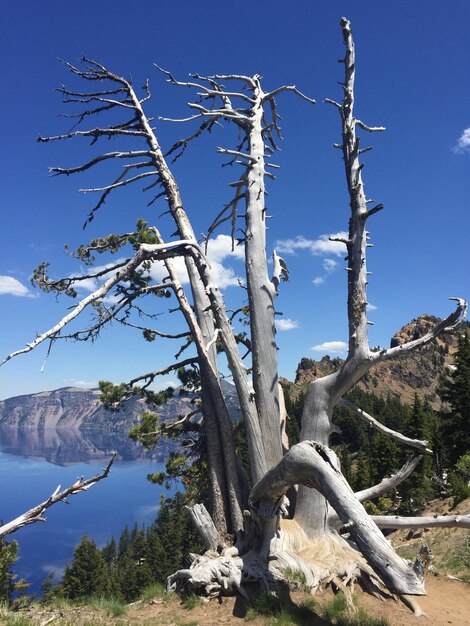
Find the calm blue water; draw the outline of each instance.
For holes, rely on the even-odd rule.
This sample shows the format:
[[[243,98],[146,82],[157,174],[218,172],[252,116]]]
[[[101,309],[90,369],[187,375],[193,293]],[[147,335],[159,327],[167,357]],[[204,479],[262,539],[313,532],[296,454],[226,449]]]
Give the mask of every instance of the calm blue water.
[[[112,449],[117,449],[121,458],[115,461],[108,478],[99,482],[88,491],[72,496],[68,504],[58,503],[46,511],[47,523],[40,522],[24,527],[9,537],[19,542],[20,558],[15,567],[15,573],[32,583],[31,591],[38,593],[41,582],[51,570],[59,578],[64,567],[73,555],[73,550],[84,534],[91,538],[101,547],[113,536],[117,539],[125,525],[150,524],[155,518],[162,492],[170,494],[160,487],[146,481],[147,474],[162,469],[162,463],[145,457],[141,449],[128,441],[125,434],[115,436],[110,442],[106,433],[94,433],[85,437],[76,431],[40,433],[33,431],[19,433],[0,430],[0,518],[6,522],[49,497],[60,483],[63,487],[70,485],[81,475],[87,478],[97,473],[104,467]]]

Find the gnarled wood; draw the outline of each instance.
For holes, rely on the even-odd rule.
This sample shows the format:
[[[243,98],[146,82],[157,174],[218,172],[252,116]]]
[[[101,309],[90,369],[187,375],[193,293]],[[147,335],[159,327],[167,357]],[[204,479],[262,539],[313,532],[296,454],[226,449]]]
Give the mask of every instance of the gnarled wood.
[[[391,591],[400,594],[423,595],[425,592],[423,583],[403,559],[396,554],[359,502],[338,468],[337,460],[330,449],[311,441],[305,441],[292,447],[279,464],[270,470],[261,481],[254,486],[250,495],[250,504],[259,515],[261,509],[264,515],[276,515],[280,500],[290,487],[295,484],[302,484],[307,487],[316,489],[324,496],[335,510],[366,560]]]

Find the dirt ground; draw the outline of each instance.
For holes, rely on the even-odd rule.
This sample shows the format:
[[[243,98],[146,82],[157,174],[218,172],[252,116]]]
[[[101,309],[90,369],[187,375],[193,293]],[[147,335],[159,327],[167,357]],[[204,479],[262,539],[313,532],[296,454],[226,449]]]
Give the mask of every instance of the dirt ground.
[[[81,606],[45,607],[34,605],[17,613],[0,614],[0,626],[181,626],[270,626],[277,621],[276,616],[267,617],[247,615],[247,607],[240,598],[224,598],[221,602],[214,600],[207,603],[198,600],[193,608],[186,608],[178,596],[172,596],[134,603],[124,608],[125,612],[117,617],[113,617],[104,609],[95,609],[86,605]],[[426,584],[428,595],[418,600],[427,617],[418,618],[400,601],[390,600],[383,602],[362,591],[356,586],[355,597],[359,606],[372,616],[387,618],[391,626],[445,626],[449,624],[456,626],[470,626],[470,584],[440,576],[429,576]],[[312,611],[300,619],[284,619],[279,622],[286,626],[326,626],[331,623],[324,620]],[[313,597],[304,593],[296,592],[289,596],[296,606]],[[315,596],[315,600],[320,606],[333,598],[331,590]]]
[[[429,576],[426,581],[427,596],[417,599],[421,607],[426,612],[426,618],[416,618],[407,607],[401,603],[389,602],[383,603],[364,593],[359,593],[359,602],[371,615],[387,617],[393,626],[404,624],[412,626],[420,624],[422,626],[444,626],[448,624],[455,626],[470,626],[470,584],[447,578]]]
[[[419,599],[419,603],[427,617],[417,618],[402,602],[389,601],[383,602],[356,588],[356,593],[359,603],[368,613],[377,617],[382,616],[387,618],[393,626],[405,624],[411,626],[444,626],[448,624],[455,626],[470,626],[470,584],[447,578],[430,576],[426,583],[428,595]],[[206,626],[217,626],[224,625],[231,626],[247,624],[254,626],[267,625],[275,619],[258,617],[245,622],[246,608],[243,602],[228,597],[221,603],[215,601],[205,604],[200,604],[189,611],[173,601],[166,603],[156,600],[154,604],[134,605],[128,613],[127,618],[137,618],[145,624],[164,626],[183,624]],[[298,604],[310,596],[295,592],[292,596],[293,601]],[[311,626],[319,626],[327,624],[323,619],[312,616]],[[332,598],[329,592],[317,597],[320,604]]]

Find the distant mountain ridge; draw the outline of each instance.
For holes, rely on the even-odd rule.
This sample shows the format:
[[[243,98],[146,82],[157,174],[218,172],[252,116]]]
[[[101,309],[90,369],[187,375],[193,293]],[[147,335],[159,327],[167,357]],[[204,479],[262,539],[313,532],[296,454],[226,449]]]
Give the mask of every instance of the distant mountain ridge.
[[[138,423],[140,414],[147,409],[144,400],[133,398],[126,402],[120,411],[107,410],[99,400],[100,393],[98,389],[86,389],[66,387],[57,390],[14,397],[0,402],[0,428],[56,428],[90,429],[95,428],[128,429]],[[394,395],[406,403],[411,404],[415,394],[431,403],[434,408],[439,407],[440,403],[436,390],[445,369],[453,367],[453,357],[457,347],[457,333],[443,335],[426,347],[404,357],[379,363],[356,385],[367,392],[380,396]],[[293,393],[300,392],[311,381],[335,371],[343,363],[341,359],[325,356],[319,361],[307,358],[300,359],[294,384],[282,378],[283,383],[289,386]],[[177,389],[171,399],[156,410],[164,421],[173,420],[179,416],[194,410],[194,395]],[[390,341],[392,346],[421,337],[429,331],[439,320],[429,315],[422,315],[399,330]],[[235,386],[222,380],[222,386],[232,419],[238,421],[240,413]]]
[[[0,402],[0,427],[20,429],[49,428],[57,429],[70,428],[76,429],[109,428],[119,430],[129,429],[139,422],[140,414],[149,409],[143,400],[136,397],[124,403],[122,409],[115,411],[105,408],[100,401],[100,391],[96,389],[86,389],[70,387],[65,387],[60,389],[13,397]],[[186,414],[194,410],[194,394],[183,391],[179,388],[175,390],[174,396],[156,410],[163,421],[174,420],[180,415]],[[233,420],[238,421],[240,414],[236,392],[234,386],[222,380],[222,388]]]

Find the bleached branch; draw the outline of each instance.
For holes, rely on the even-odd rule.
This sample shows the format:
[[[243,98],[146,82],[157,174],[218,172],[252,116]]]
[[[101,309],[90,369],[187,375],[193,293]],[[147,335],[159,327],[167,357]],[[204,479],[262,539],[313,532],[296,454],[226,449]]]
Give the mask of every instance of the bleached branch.
[[[81,477],[72,485],[61,491],[60,490],[60,484],[55,491],[48,499],[17,517],[6,524],[0,526],[0,539],[16,531],[22,527],[40,521],[46,521],[44,514],[47,509],[59,502],[67,502],[68,497],[87,490],[96,483],[108,476],[116,454],[114,453],[109,462],[102,472],[86,480]]]
[[[87,98],[88,97],[110,95],[116,95],[120,93],[124,93],[127,91],[124,87],[108,90],[102,90],[94,92],[81,92],[73,91],[66,89],[64,85],[53,90],[64,95]]]
[[[279,288],[280,282],[289,280],[289,271],[286,263],[284,259],[278,255],[274,249],[273,254],[273,272],[271,281],[273,284],[277,293]]]
[[[370,132],[381,132],[386,130],[386,128],[381,126],[374,127],[370,126],[367,125],[360,120],[356,118],[355,119],[355,124],[364,130]]]
[[[193,108],[200,111],[201,115],[213,117],[223,117],[240,123],[241,124],[245,124],[249,123],[249,118],[237,110],[225,108],[217,109],[209,109],[199,104],[195,103],[188,103],[188,107]]]
[[[221,147],[217,147],[217,152],[221,154],[226,154],[240,158],[244,159],[252,163],[256,162],[256,158],[252,157],[251,155],[242,153],[235,150],[223,148]]]
[[[113,152],[100,155],[91,160],[83,165],[70,168],[65,168],[53,167],[49,168],[49,172],[53,175],[59,175],[63,174],[68,175],[84,171],[98,163],[109,159],[133,158],[147,157],[152,155],[149,151],[143,150],[141,151]]]
[[[424,440],[418,440],[409,438],[402,434],[387,427],[363,410],[356,406],[348,400],[342,397],[338,402],[338,403],[347,408],[362,419],[368,423],[371,427],[399,443],[419,449],[423,452],[432,453],[432,451],[428,447],[428,442]]]
[[[158,119],[159,121],[177,123],[184,123],[195,120],[196,119],[200,119],[202,116],[202,114],[198,114],[184,118],[170,118],[159,116]]]
[[[154,171],[145,172],[125,180],[115,182],[110,185],[98,188],[83,188],[79,189],[80,192],[85,193],[108,192],[117,188],[126,186],[141,179],[145,178],[149,176],[158,176],[158,173]],[[148,167],[152,165],[152,163],[143,163],[138,165],[141,167]],[[125,166],[126,172],[133,166]]]
[[[140,130],[128,130],[117,128],[96,128],[84,131],[75,131],[55,136],[46,137],[38,136],[37,141],[41,143],[46,143],[50,141],[56,141],[80,136],[83,137],[91,137],[96,139],[102,136],[106,136],[110,137],[115,136],[134,136],[143,137],[144,133]]]
[[[162,375],[166,375],[171,372],[179,369],[188,365],[192,365],[198,362],[198,357],[192,357],[187,359],[173,364],[162,369],[157,370],[138,376],[131,380],[127,383],[127,387],[131,388],[136,385],[137,382],[146,381],[146,383],[143,388],[147,388],[153,381],[157,377]]]
[[[103,269],[96,272],[90,272],[89,274],[70,276],[62,279],[56,280],[51,280],[44,278],[41,281],[49,287],[53,288],[61,283],[71,286],[78,282],[91,279],[95,279],[106,275],[123,267],[128,263],[130,259],[126,259],[117,263],[108,265]]]
[[[162,68],[156,64],[154,64],[157,69],[166,75],[169,82],[177,86],[189,87],[200,90],[202,93],[197,94],[203,97],[219,97],[223,98],[228,97],[236,97],[244,100],[251,104],[255,104],[255,101],[244,93],[235,91],[232,92],[223,90],[216,82],[214,77],[203,77],[197,74],[193,74],[192,76],[201,80],[209,82],[213,87],[212,89],[201,83],[197,83],[190,81],[183,81],[177,80],[171,72]]]
[[[332,105],[341,110],[343,109],[343,105],[342,105],[336,101],[329,98],[325,98],[323,103],[327,103]],[[338,143],[338,147],[342,147],[339,145]]]
[[[435,515],[436,516],[418,517],[384,516],[371,516],[372,519],[379,528],[397,529],[404,528],[470,528],[470,515],[445,515],[441,516]]]
[[[211,75],[206,78],[213,80],[230,80],[239,81],[247,83],[251,87],[256,87],[256,80],[260,78],[260,76],[256,75],[253,77],[237,74],[214,74],[216,75]]]
[[[279,94],[284,92],[289,91],[294,93],[302,99],[312,104],[316,104],[315,100],[309,97],[304,94],[294,86],[284,85],[264,95],[263,100],[264,101],[270,100]]]
[[[209,227],[205,243],[205,252],[207,256],[207,249],[211,234],[222,224],[228,220],[232,220],[232,227],[231,231],[232,241],[232,252],[234,248],[235,229],[238,205],[240,200],[246,197],[246,193],[239,193],[243,185],[243,181],[240,181],[234,198],[227,204],[223,208],[217,215]],[[225,215],[229,210],[230,211],[229,215]]]
[[[456,297],[452,297],[448,299],[458,302],[456,310],[427,333],[419,338],[386,350],[376,352],[371,354],[373,362],[385,360],[403,355],[426,345],[443,333],[454,331],[466,318],[468,305],[464,299]]]
[[[10,354],[0,362],[0,366],[16,356],[29,352],[48,339],[55,339],[62,329],[80,314],[86,307],[95,302],[103,299],[106,295],[119,281],[123,280],[140,265],[144,261],[151,258],[155,258],[161,253],[160,258],[176,255],[179,248],[193,245],[202,253],[198,245],[192,242],[182,241],[165,244],[143,244],[133,258],[129,261],[100,287],[80,301],[75,307],[54,326],[40,335],[33,341],[26,345],[26,347]]]
[[[124,319],[118,319],[117,321],[126,326],[138,330],[142,331],[146,331],[154,335],[162,338],[175,339],[185,338],[189,336],[189,332],[188,331],[176,334],[167,333],[146,327],[131,323]]]
[[[379,497],[388,491],[395,488],[411,475],[417,465],[423,457],[421,455],[416,457],[410,457],[399,471],[392,475],[383,479],[380,483],[371,487],[355,493],[356,498],[361,502]],[[329,526],[339,529],[342,525],[337,513],[333,511],[329,513],[328,520]]]
[[[355,493],[356,496],[360,502],[365,502],[363,501],[379,497],[388,491],[395,488],[407,478],[413,471],[423,457],[420,455],[416,457],[410,457],[399,471],[389,477],[384,478],[381,482],[373,486]]]

